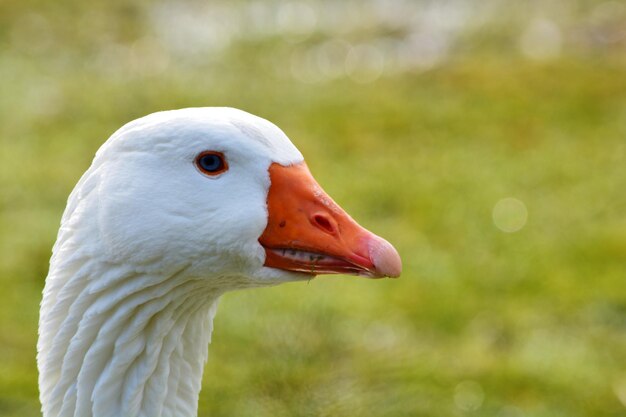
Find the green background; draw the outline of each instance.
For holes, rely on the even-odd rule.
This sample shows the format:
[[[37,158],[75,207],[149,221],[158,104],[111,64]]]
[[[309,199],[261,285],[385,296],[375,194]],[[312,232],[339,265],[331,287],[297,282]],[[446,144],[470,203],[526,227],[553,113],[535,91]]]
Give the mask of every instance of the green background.
[[[67,196],[105,138],[122,124],[153,111],[194,106],[234,106],[270,119],[282,128],[300,149],[320,184],[361,224],[392,241],[402,255],[405,269],[401,279],[373,281],[348,277],[323,277],[310,282],[225,295],[220,306],[200,400],[200,416],[413,416],[586,417],[626,416],[626,3],[619,1],[490,1],[202,2],[42,1],[2,0],[0,12],[0,417],[39,416],[35,354],[38,308],[51,249]]]

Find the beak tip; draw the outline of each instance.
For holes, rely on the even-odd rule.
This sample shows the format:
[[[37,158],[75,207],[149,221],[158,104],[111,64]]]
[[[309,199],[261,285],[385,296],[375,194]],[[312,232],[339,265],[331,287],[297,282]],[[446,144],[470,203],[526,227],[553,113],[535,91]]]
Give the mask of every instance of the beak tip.
[[[380,238],[370,241],[369,250],[370,258],[375,266],[376,272],[382,276],[393,278],[398,278],[402,271],[402,261],[396,249],[388,242],[381,238]]]

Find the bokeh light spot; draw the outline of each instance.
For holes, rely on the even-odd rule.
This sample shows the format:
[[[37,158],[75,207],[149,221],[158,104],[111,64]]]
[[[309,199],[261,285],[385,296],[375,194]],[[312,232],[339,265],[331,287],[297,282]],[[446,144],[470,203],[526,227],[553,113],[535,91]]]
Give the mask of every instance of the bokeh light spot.
[[[481,407],[484,400],[484,392],[480,384],[474,381],[464,381],[455,386],[454,398],[454,402],[457,408],[463,411],[473,411],[477,410]]]
[[[537,18],[532,20],[520,38],[520,49],[525,56],[531,59],[540,61],[552,59],[558,57],[561,51],[562,38],[560,29],[553,21],[543,18]]]
[[[351,48],[350,44],[342,40],[334,39],[324,43],[316,48],[316,59],[318,68],[321,73],[328,78],[337,78],[345,75],[344,68],[346,57]]]
[[[613,385],[613,390],[616,396],[623,406],[626,407],[626,375],[625,375],[620,379],[616,380]]]
[[[277,26],[287,35],[286,39],[291,42],[299,42],[304,40],[310,36],[316,29],[317,19],[316,12],[310,4],[303,2],[294,2],[285,3],[280,5],[277,16]]]
[[[381,76],[384,69],[385,62],[383,54],[375,46],[369,45],[359,45],[350,49],[345,61],[345,66],[346,72],[351,79],[359,83],[369,83],[375,81]]]
[[[516,232],[522,229],[526,224],[528,216],[528,212],[525,203],[515,198],[510,197],[499,200],[494,206],[492,214],[494,224],[499,229],[505,232],[510,233]]]

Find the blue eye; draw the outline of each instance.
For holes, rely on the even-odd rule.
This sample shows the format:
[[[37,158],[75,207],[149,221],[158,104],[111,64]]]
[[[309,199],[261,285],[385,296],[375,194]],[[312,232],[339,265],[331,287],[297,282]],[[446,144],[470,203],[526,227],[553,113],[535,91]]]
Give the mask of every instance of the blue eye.
[[[214,172],[220,170],[223,166],[223,162],[219,156],[211,154],[202,157],[199,161],[201,168],[206,171],[210,172]]]
[[[196,159],[196,166],[204,173],[208,175],[217,175],[227,170],[228,166],[226,162],[223,154],[219,152],[207,151],[198,155]]]

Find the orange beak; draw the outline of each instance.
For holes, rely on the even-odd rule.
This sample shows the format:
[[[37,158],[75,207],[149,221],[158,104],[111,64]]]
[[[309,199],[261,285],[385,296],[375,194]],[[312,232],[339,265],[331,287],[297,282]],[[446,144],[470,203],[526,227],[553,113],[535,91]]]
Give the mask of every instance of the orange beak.
[[[322,274],[348,274],[365,276],[373,278],[397,277],[401,274],[402,264],[399,255],[391,244],[360,226],[326,194],[312,176],[305,163],[289,166],[284,166],[274,163],[269,168],[271,184],[268,195],[268,225],[259,240],[266,252],[265,266],[313,275]]]

